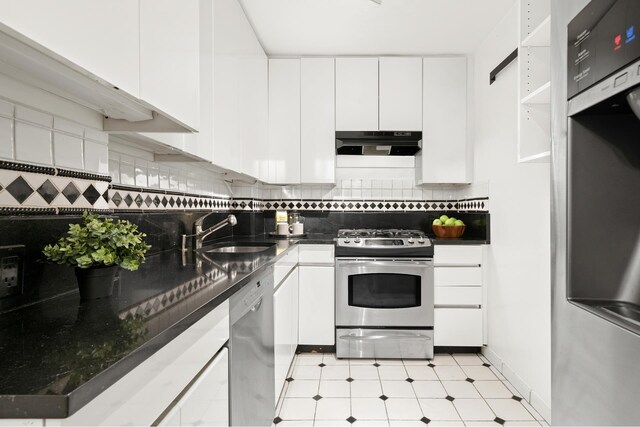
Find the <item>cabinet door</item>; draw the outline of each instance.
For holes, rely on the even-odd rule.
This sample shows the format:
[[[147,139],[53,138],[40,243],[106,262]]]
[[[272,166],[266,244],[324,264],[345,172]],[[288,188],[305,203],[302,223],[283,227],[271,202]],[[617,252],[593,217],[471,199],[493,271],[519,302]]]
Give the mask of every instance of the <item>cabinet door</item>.
[[[293,184],[300,183],[300,59],[270,59],[269,64],[269,160],[271,164],[268,182],[278,184]]]
[[[301,64],[301,183],[335,183],[335,70],[333,58],[302,58]]]
[[[240,135],[240,143],[243,149],[242,172],[257,179],[262,179],[260,169],[260,161],[268,156],[268,59],[263,53],[240,59],[241,66],[239,70],[241,81],[239,88]]]
[[[461,346],[478,347],[482,345],[483,338],[482,323],[482,308],[436,308],[434,311],[434,344],[437,346]]]
[[[334,268],[325,266],[299,266],[299,344],[306,345],[335,345],[335,306],[334,297],[335,293],[334,284]]]
[[[107,2],[96,0],[2,0],[1,22],[63,57],[87,70],[115,86],[136,97],[140,95],[139,84],[140,69],[139,64],[140,47],[139,42],[139,6],[136,0],[112,0]],[[114,54],[118,59],[114,61]]]
[[[286,376],[289,364],[287,362],[290,352],[290,333],[291,327],[290,323],[291,317],[291,289],[286,280],[274,293],[274,337],[275,389],[275,399],[274,406],[277,404]]]
[[[275,400],[274,405],[276,405],[279,397],[292,361],[293,360],[298,341],[298,270],[296,267],[278,288],[274,294],[274,342],[275,364]]]
[[[467,138],[467,70],[466,57],[452,57],[448,58],[423,58],[423,136],[422,149],[416,158],[417,183],[470,183],[470,177]]]
[[[228,426],[229,422],[228,367],[228,350],[224,347],[204,370],[175,406],[160,423],[161,426]]]
[[[375,131],[379,130],[378,121],[378,58],[336,58],[335,62],[336,72],[336,131]]]
[[[194,129],[198,129],[199,123],[199,0],[140,0],[140,98]]]
[[[422,130],[422,58],[381,57],[379,61],[379,130],[418,131]]]

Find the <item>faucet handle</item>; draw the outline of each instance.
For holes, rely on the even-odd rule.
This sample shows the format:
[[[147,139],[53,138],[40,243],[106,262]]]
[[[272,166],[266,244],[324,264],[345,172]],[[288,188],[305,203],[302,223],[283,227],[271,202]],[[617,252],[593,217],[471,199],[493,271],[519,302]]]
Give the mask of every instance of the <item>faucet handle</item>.
[[[228,219],[228,223],[229,221],[230,226],[235,226],[237,223],[237,219],[235,215],[231,214],[227,217]]]

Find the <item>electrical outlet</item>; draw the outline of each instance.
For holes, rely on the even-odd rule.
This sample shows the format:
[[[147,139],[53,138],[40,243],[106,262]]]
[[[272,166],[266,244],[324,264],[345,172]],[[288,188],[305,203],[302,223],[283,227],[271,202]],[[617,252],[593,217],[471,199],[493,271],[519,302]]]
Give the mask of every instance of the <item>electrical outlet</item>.
[[[8,246],[0,247],[0,298],[3,297],[22,293],[24,265],[24,251],[25,247],[22,245],[18,245],[14,246]]]

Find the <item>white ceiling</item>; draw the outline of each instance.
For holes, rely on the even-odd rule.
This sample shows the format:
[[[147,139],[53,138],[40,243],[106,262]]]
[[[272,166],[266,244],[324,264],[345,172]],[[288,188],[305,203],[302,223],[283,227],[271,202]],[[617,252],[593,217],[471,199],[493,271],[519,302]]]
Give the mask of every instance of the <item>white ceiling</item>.
[[[370,0],[239,0],[267,54],[272,56],[287,55],[415,55],[453,53],[470,53],[507,13],[515,0],[382,0],[382,4],[378,5]]]

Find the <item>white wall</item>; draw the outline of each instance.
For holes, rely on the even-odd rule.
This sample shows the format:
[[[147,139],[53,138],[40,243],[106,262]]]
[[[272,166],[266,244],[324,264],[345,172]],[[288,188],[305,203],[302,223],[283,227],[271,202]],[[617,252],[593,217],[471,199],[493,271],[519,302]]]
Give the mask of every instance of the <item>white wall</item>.
[[[504,366],[503,372],[536,407],[544,415],[550,403],[550,164],[517,164],[517,64],[513,63],[499,75],[493,85],[489,85],[489,72],[518,45],[517,9],[515,5],[487,38],[483,40],[475,52],[475,82],[473,86],[475,109],[473,137],[475,155],[474,166],[474,182],[488,182],[491,202],[491,245],[487,247],[488,311],[488,354]]]

